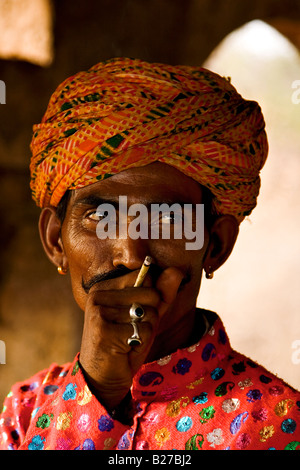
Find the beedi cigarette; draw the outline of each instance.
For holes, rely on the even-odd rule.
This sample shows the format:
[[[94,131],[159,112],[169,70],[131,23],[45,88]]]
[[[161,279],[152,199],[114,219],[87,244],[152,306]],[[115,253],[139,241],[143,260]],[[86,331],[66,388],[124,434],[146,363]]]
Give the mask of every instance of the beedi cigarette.
[[[141,286],[150,267],[152,260],[153,259],[149,256],[146,256],[146,257],[140,270],[138,276],[134,285],[134,287],[139,287]]]
[[[139,337],[136,321],[141,320],[144,315],[144,311],[142,307],[138,304],[133,303],[129,312],[131,320],[131,324],[134,330],[134,334],[128,339],[128,344],[132,346],[143,343]],[[152,260],[151,256],[146,256],[146,257],[140,270],[134,285],[134,287],[139,287],[142,285],[146,275],[150,267]],[[132,309],[134,310],[132,313]]]

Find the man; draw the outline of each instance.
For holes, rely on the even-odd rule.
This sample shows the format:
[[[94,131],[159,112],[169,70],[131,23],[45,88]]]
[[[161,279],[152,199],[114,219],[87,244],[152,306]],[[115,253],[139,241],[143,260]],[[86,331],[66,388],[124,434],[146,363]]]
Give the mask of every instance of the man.
[[[153,64],[131,59],[115,59],[97,65],[66,80],[53,95],[41,124],[35,126],[32,143],[31,188],[36,203],[42,208],[39,227],[45,252],[60,274],[70,273],[74,297],[84,313],[84,325],[80,352],[72,363],[61,366],[53,365],[22,384],[16,384],[7,398],[1,420],[1,447],[7,449],[147,449],[151,450],[234,449],[296,449],[300,444],[300,395],[279,379],[249,359],[232,350],[221,321],[215,313],[195,308],[203,271],[209,279],[229,256],[236,240],[239,224],[255,207],[260,185],[259,173],[266,159],[267,145],[263,119],[258,103],[244,100],[226,79],[204,69]],[[178,209],[192,208],[192,234],[197,233],[197,208],[204,203],[203,243],[196,249],[187,249],[190,232],[176,236],[177,225],[184,226],[187,215],[182,209],[179,220],[176,211],[159,212],[154,218],[138,219],[144,231],[133,235],[129,228],[134,216],[132,209],[136,204],[147,209],[149,215],[154,206],[165,204]],[[151,266],[142,284],[134,285],[146,257],[151,257]],[[155,224],[161,231],[165,223],[170,230],[168,237],[150,235]],[[103,221],[109,229],[104,237],[100,229]],[[121,209],[124,200],[128,209],[125,216]]]

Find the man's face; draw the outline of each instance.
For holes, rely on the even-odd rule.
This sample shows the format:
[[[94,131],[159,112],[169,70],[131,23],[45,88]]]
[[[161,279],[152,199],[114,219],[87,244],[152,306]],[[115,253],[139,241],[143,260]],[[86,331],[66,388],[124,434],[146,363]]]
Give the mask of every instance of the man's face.
[[[206,230],[203,248],[199,250],[186,250],[186,239],[163,238],[155,239],[132,239],[129,235],[125,238],[113,238],[99,239],[96,232],[99,219],[98,207],[102,202],[113,204],[118,218],[118,208],[119,196],[126,196],[128,208],[133,204],[140,203],[149,208],[152,203],[160,204],[168,202],[169,206],[175,203],[196,205],[202,203],[202,190],[200,185],[174,168],[165,164],[156,162],[147,166],[127,170],[98,183],[72,191],[62,229],[62,242],[68,262],[74,296],[80,308],[84,311],[90,288],[98,282],[101,289],[120,288],[126,287],[126,273],[140,269],[146,255],[153,257],[153,266],[149,272],[149,278],[154,286],[156,276],[167,267],[176,267],[181,271],[184,277],[178,292],[177,299],[169,314],[165,316],[165,324],[161,325],[162,331],[170,326],[170,322],[176,321],[194,308],[200,285],[204,257],[208,238]]]

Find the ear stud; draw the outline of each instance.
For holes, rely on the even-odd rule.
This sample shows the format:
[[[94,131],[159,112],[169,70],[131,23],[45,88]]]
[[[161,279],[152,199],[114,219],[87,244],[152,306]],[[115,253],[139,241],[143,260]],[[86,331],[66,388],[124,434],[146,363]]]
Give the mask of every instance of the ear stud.
[[[59,266],[58,265],[57,270],[60,275],[66,275],[68,271],[68,269],[66,268],[61,267],[63,266]]]

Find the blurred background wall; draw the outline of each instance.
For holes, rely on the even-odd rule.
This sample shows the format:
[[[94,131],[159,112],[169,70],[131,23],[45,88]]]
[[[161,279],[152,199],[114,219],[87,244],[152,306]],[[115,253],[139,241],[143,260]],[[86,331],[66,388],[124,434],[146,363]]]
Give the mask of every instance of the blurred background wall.
[[[223,268],[218,271],[212,281],[203,281],[198,305],[217,310],[229,333],[233,347],[246,354],[300,389],[299,261],[300,209],[299,204],[300,154],[300,103],[293,99],[292,83],[300,79],[299,57],[300,41],[300,2],[296,0],[175,0],[0,0],[0,78],[5,84],[5,101],[0,97],[0,319],[0,340],[6,342],[5,363],[0,364],[0,403],[13,383],[24,379],[53,362],[63,363],[72,360],[80,345],[82,316],[73,299],[68,278],[59,276],[44,254],[38,237],[37,226],[39,211],[31,200],[29,188],[29,147],[32,125],[40,120],[51,94],[59,83],[67,77],[100,61],[118,56],[136,57],[151,61],[197,65],[207,64],[211,69],[232,78],[232,82],[246,98],[254,98],[261,102],[271,136],[269,161],[262,172],[263,184],[258,208],[243,224],[235,252]],[[223,39],[253,20],[261,20],[288,41],[295,54],[290,55],[288,65],[283,61],[279,67],[284,80],[277,80],[278,68],[268,67],[256,69],[257,65],[266,64],[268,51],[263,59],[259,53],[265,41],[260,41],[255,50],[241,57],[231,54],[232,42],[224,49]],[[277,115],[276,123],[270,118]],[[272,95],[268,92],[274,84]]]

